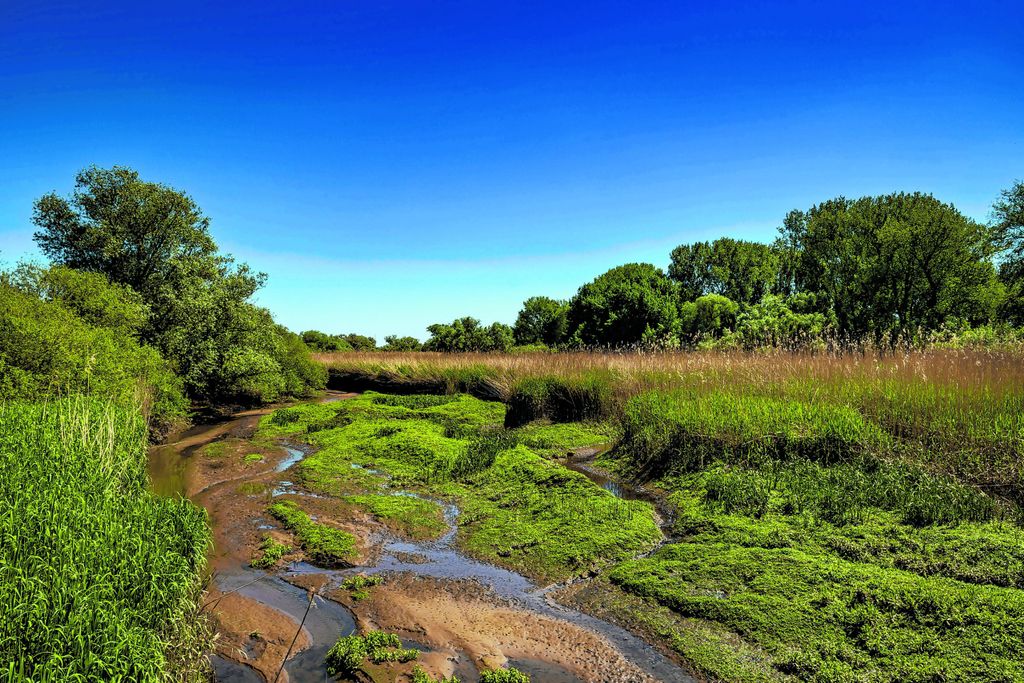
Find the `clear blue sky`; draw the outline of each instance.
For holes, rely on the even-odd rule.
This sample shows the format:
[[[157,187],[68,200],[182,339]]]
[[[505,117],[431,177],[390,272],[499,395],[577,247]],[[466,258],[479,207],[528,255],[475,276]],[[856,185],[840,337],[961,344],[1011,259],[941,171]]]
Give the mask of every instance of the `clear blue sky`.
[[[158,3],[40,3],[0,0],[0,261],[32,255],[31,201],[48,190],[70,191],[74,172],[87,165],[125,165],[192,194],[208,215],[220,246],[271,276],[259,299],[289,328],[424,336],[425,324],[462,315],[511,322],[523,298],[537,293],[568,298],[579,285],[616,264],[644,260],[665,267],[673,245],[723,235],[770,240],[786,211],[833,197],[916,189],[931,192],[981,220],[998,191],[1024,175],[1024,9],[1020,2],[738,2],[504,3],[490,2]]]

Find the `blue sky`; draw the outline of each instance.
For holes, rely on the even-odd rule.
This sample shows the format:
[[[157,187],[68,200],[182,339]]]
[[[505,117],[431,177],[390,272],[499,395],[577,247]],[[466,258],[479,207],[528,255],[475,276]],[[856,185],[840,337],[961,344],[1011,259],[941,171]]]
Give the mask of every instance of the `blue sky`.
[[[213,3],[36,3],[0,1],[0,261],[32,256],[31,201],[47,191],[69,192],[75,171],[90,164],[134,166],[144,177],[189,191],[210,217],[221,248],[271,275],[258,300],[290,328],[424,336],[426,324],[463,315],[512,322],[522,300],[535,293],[567,298],[583,283],[612,266],[639,260],[665,266],[673,245],[725,235],[770,241],[785,212],[830,198],[906,190],[928,191],[982,220],[999,191],[1024,174],[1024,6],[1017,2],[543,3],[447,2]]]

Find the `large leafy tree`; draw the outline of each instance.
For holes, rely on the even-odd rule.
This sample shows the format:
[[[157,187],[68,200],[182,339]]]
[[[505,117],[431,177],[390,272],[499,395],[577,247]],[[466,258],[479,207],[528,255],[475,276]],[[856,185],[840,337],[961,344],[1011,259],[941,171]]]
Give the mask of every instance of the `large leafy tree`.
[[[1007,294],[1002,312],[1003,317],[1016,324],[1024,324],[1024,182],[1018,180],[1008,189],[1003,191],[993,207],[995,236],[996,243],[1000,253],[999,277],[1007,289]]]
[[[780,250],[774,246],[760,243],[729,238],[720,238],[711,243],[702,242],[676,247],[671,254],[671,261],[668,271],[669,276],[679,284],[681,297],[684,302],[691,301],[708,294],[718,294],[740,304],[752,304],[757,302],[766,294],[778,289],[780,277]]]
[[[632,345],[647,345],[670,344],[677,340],[678,326],[678,287],[658,268],[650,264],[634,263],[613,268],[580,288],[569,304],[568,319],[571,338],[575,343],[590,346],[618,347]]]
[[[852,200],[841,197],[821,203],[805,213],[791,214],[783,230],[783,241],[796,246],[800,254],[795,278],[798,291],[821,294],[820,300],[834,308],[839,331],[853,335],[895,333],[937,328],[952,320],[980,323],[990,321],[1003,296],[991,261],[992,249],[991,231],[929,195],[900,193]]]
[[[104,274],[113,282],[128,285],[148,299],[158,298],[167,287],[174,289],[182,278],[195,275],[211,276],[219,263],[216,246],[209,232],[209,221],[189,196],[165,185],[143,181],[135,170],[117,166],[107,170],[93,166],[77,174],[73,193],[67,199],[51,192],[35,202],[33,221],[38,228],[35,238],[42,252],[54,262],[76,269]]]
[[[514,326],[515,342],[520,345],[539,344],[554,346],[562,342],[565,338],[568,324],[567,318],[568,306],[567,301],[557,300],[544,296],[536,296],[528,299],[524,302]]]
[[[135,171],[122,167],[107,169],[92,167],[77,174],[74,192],[66,198],[50,193],[36,201],[33,220],[38,229],[34,237],[44,253],[57,265],[102,276],[107,281],[136,291],[149,314],[138,330],[140,339],[153,345],[172,363],[192,397],[214,400],[270,400],[312,378],[314,386],[323,383],[317,371],[298,352],[302,344],[272,322],[269,313],[248,302],[266,277],[220,253],[209,233],[209,221],[189,196],[165,185],[143,181]],[[74,293],[82,286],[66,276],[53,291]]]

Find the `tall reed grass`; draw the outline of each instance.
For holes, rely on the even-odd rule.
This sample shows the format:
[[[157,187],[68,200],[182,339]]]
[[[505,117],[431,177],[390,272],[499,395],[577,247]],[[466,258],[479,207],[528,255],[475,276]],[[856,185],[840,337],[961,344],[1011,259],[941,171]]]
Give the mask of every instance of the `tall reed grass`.
[[[16,681],[147,681],[200,680],[204,675],[203,657],[209,635],[196,610],[209,537],[205,513],[185,500],[162,499],[148,492],[145,466],[147,431],[141,415],[93,399],[70,398],[44,403],[0,403],[0,580],[0,679]]]
[[[762,408],[799,409],[806,413],[855,415],[880,432],[886,437],[886,455],[910,460],[930,470],[945,473],[1019,503],[1024,501],[1024,356],[1019,349],[942,349],[885,351],[861,348],[835,351],[789,350],[638,353],[590,352],[510,354],[371,353],[367,352],[320,354],[315,357],[328,368],[335,388],[379,388],[391,392],[434,393],[465,391],[508,403],[510,427],[542,416],[556,420],[605,419],[623,416],[629,399],[650,392],[684,394],[696,405],[713,406],[723,420],[737,420]]]

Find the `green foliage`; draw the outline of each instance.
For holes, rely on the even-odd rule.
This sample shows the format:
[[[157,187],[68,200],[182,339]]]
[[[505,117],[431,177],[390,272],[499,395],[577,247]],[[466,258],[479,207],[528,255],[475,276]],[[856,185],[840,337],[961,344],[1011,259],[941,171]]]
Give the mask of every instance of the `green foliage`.
[[[688,302],[710,294],[720,295],[740,304],[755,304],[768,294],[777,290],[780,277],[780,250],[776,247],[759,243],[722,237],[712,243],[702,242],[676,247],[672,252],[668,275],[679,284],[682,302]]]
[[[45,301],[57,302],[92,327],[106,328],[120,334],[136,337],[147,323],[148,309],[141,296],[128,286],[112,283],[102,274],[75,270],[64,266],[54,266],[44,269],[34,265],[21,264],[11,276],[12,283],[23,291],[33,294]]]
[[[181,382],[153,348],[141,345],[130,335],[118,329],[90,325],[58,299],[42,300],[34,293],[15,288],[0,274],[0,399],[30,399],[48,395],[83,393],[109,398],[125,406],[140,406],[158,431],[170,422],[183,416],[186,408]],[[83,291],[71,296],[80,310],[94,310],[97,303],[112,300],[124,303],[123,290],[107,286],[101,277],[80,279],[70,276],[66,279],[80,285],[83,280],[92,288],[92,297]],[[65,268],[54,277],[69,276]],[[40,274],[39,281],[49,280],[46,272]],[[97,310],[92,319],[102,319],[102,314]]]
[[[302,395],[325,385],[326,374],[312,363],[302,342],[272,321],[269,312],[248,302],[266,277],[219,254],[209,231],[209,221],[188,195],[163,185],[142,181],[136,171],[118,166],[108,170],[92,167],[77,174],[75,190],[69,199],[50,194],[37,200],[33,220],[37,227],[36,242],[54,263],[68,268],[51,270],[47,276],[35,278],[38,295],[60,301],[86,319],[152,345],[172,364],[190,396],[207,401],[270,402],[285,393]],[[91,292],[103,277],[121,288],[102,287],[103,296]]]
[[[511,327],[497,322],[488,327],[483,327],[477,319],[470,317],[464,317],[447,324],[441,323],[430,325],[427,329],[431,336],[423,346],[423,350],[446,352],[465,352],[508,351],[514,345],[514,335]]]
[[[283,523],[285,527],[293,531],[297,540],[312,563],[318,566],[330,567],[348,565],[350,560],[356,553],[354,536],[346,532],[315,522],[292,501],[279,501],[271,505],[267,510],[271,515]]]
[[[712,339],[720,337],[735,329],[739,305],[725,296],[714,294],[709,294],[699,297],[694,301],[683,304],[680,309],[680,331],[682,335],[691,339],[708,338]]]
[[[395,634],[378,631],[370,631],[363,635],[352,635],[341,637],[328,652],[325,659],[328,674],[335,676],[341,675],[353,678],[359,671],[366,658],[376,664],[387,662],[409,662],[418,658],[419,650],[403,648],[399,637]]]
[[[795,280],[799,291],[821,292],[834,308],[840,333],[854,335],[913,332],[919,329],[935,329],[954,317],[977,323],[990,322],[1004,295],[990,258],[993,251],[990,231],[930,195],[902,193],[851,200],[840,197],[812,207],[807,213],[793,212],[783,230],[784,238],[800,251]]]
[[[481,672],[480,683],[530,683],[530,677],[524,673],[512,667],[507,668],[488,670]]]
[[[250,564],[255,568],[268,568],[273,566],[285,555],[291,552],[291,547],[276,541],[269,535],[265,535],[263,540],[260,545],[260,555],[252,560]]]
[[[317,330],[309,330],[301,333],[302,341],[311,349],[321,352],[329,352],[350,351],[354,349],[342,335],[330,335]]]
[[[568,302],[541,296],[534,296],[525,301],[517,317],[514,327],[515,344],[521,346],[538,344],[553,347],[563,343],[568,330]]]
[[[582,286],[570,302],[567,315],[570,337],[577,344],[588,346],[619,347],[633,345],[653,346],[672,343],[678,330],[677,287],[661,270],[650,264],[628,264],[610,270],[589,283]]]
[[[408,336],[399,337],[395,335],[390,335],[385,337],[385,345],[382,349],[386,351],[407,352],[420,351],[423,347],[423,343],[414,337]]]
[[[823,338],[833,321],[825,314],[817,312],[797,313],[789,304],[799,307],[807,297],[793,297],[787,300],[775,295],[768,295],[738,315],[735,330],[740,342],[745,348],[784,347],[812,344]]]
[[[196,611],[209,536],[204,512],[185,499],[158,499],[146,490],[146,427],[138,413],[82,397],[38,403],[0,402],[0,553],[0,678],[7,680],[60,681],[155,681],[198,678],[209,640]]]
[[[995,222],[994,228],[996,244],[1000,252],[999,278],[1005,287],[1007,295],[1000,313],[1002,319],[1019,326],[1024,326],[1024,182],[1017,181],[1008,189],[1003,191],[999,199],[993,206]]]
[[[351,333],[342,336],[343,340],[348,344],[356,351],[374,351],[377,347],[376,338],[355,333]]]

